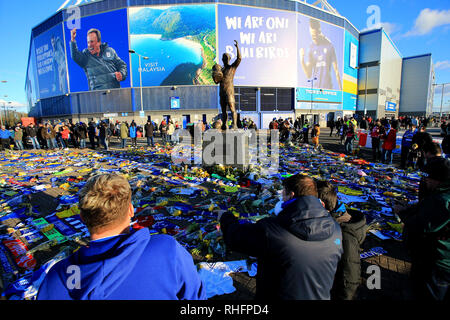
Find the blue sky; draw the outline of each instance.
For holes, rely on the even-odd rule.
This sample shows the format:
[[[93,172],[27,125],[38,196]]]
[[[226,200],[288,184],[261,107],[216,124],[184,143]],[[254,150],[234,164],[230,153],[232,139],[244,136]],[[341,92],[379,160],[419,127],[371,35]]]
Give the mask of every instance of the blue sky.
[[[367,29],[368,20],[373,16],[373,11],[367,13],[367,9],[374,4],[379,8],[381,24],[389,34],[404,57],[428,53],[432,53],[432,57],[435,67],[437,83],[450,83],[450,1],[442,0],[329,0],[330,4],[343,16],[347,18],[359,31]],[[7,83],[0,83],[0,105],[6,100],[17,106],[25,105],[26,99],[24,87],[31,29],[52,15],[63,4],[64,0],[0,0],[0,40],[2,44],[0,52],[0,82],[6,79]],[[445,89],[444,105],[450,105],[450,84]],[[436,97],[436,104],[440,104],[440,90],[438,87]]]

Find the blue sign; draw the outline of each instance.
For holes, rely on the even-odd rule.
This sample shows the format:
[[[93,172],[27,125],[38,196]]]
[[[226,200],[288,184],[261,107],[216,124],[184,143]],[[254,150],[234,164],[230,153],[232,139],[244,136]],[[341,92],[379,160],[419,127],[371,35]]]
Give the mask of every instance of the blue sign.
[[[171,97],[171,109],[180,109],[180,98],[178,97]]]
[[[386,102],[385,111],[394,111],[395,113],[396,109],[396,103],[386,101],[388,102]]]
[[[342,103],[342,91],[330,90],[312,88],[297,88],[296,95],[297,101],[312,101],[317,102],[338,103]]]
[[[357,99],[357,95],[351,94],[352,93],[343,92],[343,110],[350,111],[356,111]]]

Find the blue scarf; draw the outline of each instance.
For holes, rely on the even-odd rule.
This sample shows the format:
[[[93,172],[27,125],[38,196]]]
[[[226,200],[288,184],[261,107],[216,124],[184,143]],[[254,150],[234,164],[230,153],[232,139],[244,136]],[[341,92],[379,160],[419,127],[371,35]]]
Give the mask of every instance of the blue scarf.
[[[283,202],[282,207],[284,209],[290,204],[296,201],[297,199],[298,198],[293,198],[293,199]]]

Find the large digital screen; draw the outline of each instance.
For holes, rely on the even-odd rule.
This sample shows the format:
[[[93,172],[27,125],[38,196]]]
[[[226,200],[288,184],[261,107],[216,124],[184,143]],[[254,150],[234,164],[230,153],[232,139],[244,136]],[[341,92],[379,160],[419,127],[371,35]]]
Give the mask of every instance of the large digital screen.
[[[67,79],[66,56],[64,41],[62,24],[58,24],[49,30],[38,36],[34,39],[34,48],[37,78],[39,85],[39,93],[38,95],[40,99],[66,94],[68,91]]]
[[[338,27],[321,21],[316,19],[299,14],[298,17],[298,65],[298,87],[342,91],[343,58],[344,29]]]
[[[28,105],[30,107],[34,105],[37,101],[39,99],[38,92],[39,91],[38,86],[36,67],[36,57],[34,53],[34,41],[31,42],[30,53],[28,63],[27,75],[25,88],[27,97]]]
[[[209,85],[214,84],[212,77],[212,68],[215,63],[216,55],[216,5],[187,5],[129,8],[130,49],[136,52],[132,56],[133,87],[144,86],[196,85]]]
[[[358,71],[357,67],[358,65],[358,56],[359,42],[357,38],[356,38],[346,30],[345,33],[344,56],[343,94],[343,110],[354,111],[356,110],[357,103]]]
[[[234,84],[242,86],[262,86],[295,87],[297,62],[296,56],[297,46],[295,28],[297,14],[288,12],[230,5],[218,5],[218,13],[219,63],[222,64],[222,55],[226,53],[230,54],[233,62],[236,57],[236,49],[233,41],[238,40],[242,57],[242,61],[235,74]]]
[[[127,20],[127,9],[122,9],[92,16],[82,17],[80,23],[80,28],[76,30],[76,36],[72,42],[72,30],[65,26],[65,33],[70,87],[70,91],[74,92],[123,88],[130,87],[129,66],[129,54]]]

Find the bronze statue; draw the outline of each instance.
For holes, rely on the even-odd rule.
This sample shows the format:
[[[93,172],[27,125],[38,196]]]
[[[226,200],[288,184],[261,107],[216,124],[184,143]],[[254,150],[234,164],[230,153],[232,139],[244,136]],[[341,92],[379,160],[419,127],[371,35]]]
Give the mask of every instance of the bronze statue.
[[[233,129],[237,129],[237,115],[235,107],[235,94],[233,80],[237,69],[241,61],[241,54],[239,48],[238,43],[235,39],[234,43],[236,47],[237,51],[237,57],[234,63],[230,65],[231,56],[227,53],[223,54],[222,60],[224,64],[224,67],[222,67],[218,64],[213,65],[213,79],[216,84],[220,84],[220,103],[222,111],[222,129],[226,131],[227,125],[227,113],[228,107],[232,113],[233,121]]]

